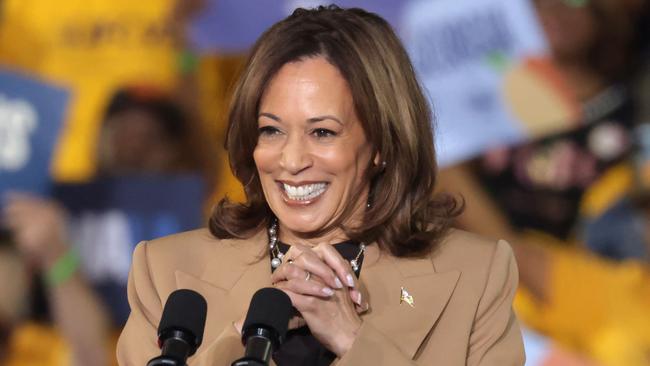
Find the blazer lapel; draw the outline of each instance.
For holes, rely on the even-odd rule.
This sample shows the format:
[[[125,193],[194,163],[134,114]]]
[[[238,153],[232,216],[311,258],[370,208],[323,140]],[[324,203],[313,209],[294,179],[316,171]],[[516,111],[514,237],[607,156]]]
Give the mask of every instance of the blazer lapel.
[[[381,255],[375,263],[364,264],[361,274],[361,281],[367,291],[371,308],[362,317],[391,339],[406,354],[413,358],[424,340],[434,326],[452,294],[460,275],[458,270],[441,273],[436,272],[430,258],[420,259],[399,259],[386,255]],[[258,289],[271,286],[270,279],[271,271],[268,255],[265,230],[248,240],[223,240],[215,243],[210,252],[206,252],[205,260],[216,264],[207,266],[199,277],[182,271],[176,271],[176,287],[195,290],[204,296],[208,304],[208,312],[204,337],[204,344],[208,344],[216,338],[224,327],[246,315],[251,297]],[[400,303],[401,291],[403,287],[413,298],[413,308],[405,302]]]
[[[271,286],[270,280],[271,270],[267,255],[265,238],[266,234],[262,230],[263,235],[258,234],[246,241],[224,240],[216,241],[211,251],[206,254],[205,260],[214,264],[208,265],[199,277],[190,274],[179,270],[176,271],[176,284],[179,289],[183,288],[195,290],[205,297],[208,307],[204,337],[204,344],[208,344],[217,337],[224,328],[245,315],[252,296],[258,289]]]
[[[436,273],[430,258],[420,259],[399,259],[383,254],[374,265],[362,269],[361,279],[369,292],[370,311],[364,316],[364,320],[369,322],[390,339],[409,357],[414,358],[423,341],[434,326],[452,294],[461,273],[456,270],[443,273]],[[402,288],[413,298],[413,307],[405,301],[401,301],[402,295]]]

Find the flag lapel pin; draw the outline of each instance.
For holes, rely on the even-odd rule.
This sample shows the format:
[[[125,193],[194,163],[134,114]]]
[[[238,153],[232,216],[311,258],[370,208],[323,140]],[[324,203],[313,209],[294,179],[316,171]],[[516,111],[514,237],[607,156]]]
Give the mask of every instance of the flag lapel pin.
[[[414,307],[414,301],[413,296],[411,296],[407,290],[403,287],[401,287],[400,302],[400,304],[404,303],[404,302],[408,304],[409,306]]]

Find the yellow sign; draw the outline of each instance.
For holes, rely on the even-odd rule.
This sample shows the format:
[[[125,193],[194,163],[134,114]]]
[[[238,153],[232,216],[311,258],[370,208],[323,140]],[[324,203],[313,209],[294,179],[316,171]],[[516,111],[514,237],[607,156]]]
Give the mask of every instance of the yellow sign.
[[[61,181],[82,181],[92,177],[95,167],[95,144],[105,106],[115,89],[128,84],[151,84],[163,87],[172,85],[175,73],[175,52],[168,20],[173,6],[174,0],[151,0],[143,1],[121,0],[70,0],[60,1],[38,0],[5,0],[0,3],[0,65],[36,76],[70,89],[72,97],[66,125],[59,142],[52,166],[54,179]]]

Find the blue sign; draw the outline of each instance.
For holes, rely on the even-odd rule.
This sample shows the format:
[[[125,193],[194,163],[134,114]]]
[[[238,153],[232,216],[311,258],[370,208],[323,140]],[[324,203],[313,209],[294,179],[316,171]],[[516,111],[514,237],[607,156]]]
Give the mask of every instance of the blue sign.
[[[110,311],[116,325],[121,327],[128,316],[129,310],[126,294],[126,286],[133,250],[138,242],[193,229],[203,226],[202,208],[205,196],[205,189],[203,181],[198,175],[174,176],[153,175],[123,178],[105,179],[85,184],[70,184],[56,185],[53,189],[53,196],[66,207],[70,215],[69,229],[71,242],[80,253],[83,273],[98,292]]]
[[[49,84],[4,70],[0,70],[0,193],[9,190],[15,190],[26,191],[42,195],[47,192],[50,180],[49,173],[49,168],[54,149],[63,123],[69,94],[66,90]]]

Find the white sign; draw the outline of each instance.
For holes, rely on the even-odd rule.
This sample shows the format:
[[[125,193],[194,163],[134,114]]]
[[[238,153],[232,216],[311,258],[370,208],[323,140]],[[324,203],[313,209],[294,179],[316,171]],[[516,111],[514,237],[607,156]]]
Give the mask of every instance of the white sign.
[[[9,99],[0,94],[0,171],[16,171],[25,167],[29,160],[31,152],[30,137],[31,133],[36,129],[37,123],[37,114],[33,107],[26,101],[19,99]]]
[[[558,124],[566,123],[568,105],[554,88],[554,84],[546,81],[548,68],[548,48],[530,1],[526,0],[436,0],[436,1],[410,1],[402,14],[400,32],[420,78],[431,98],[435,117],[438,159],[441,166],[452,164],[472,157],[493,146],[517,142],[561,128]],[[543,106],[541,114],[536,111]]]

